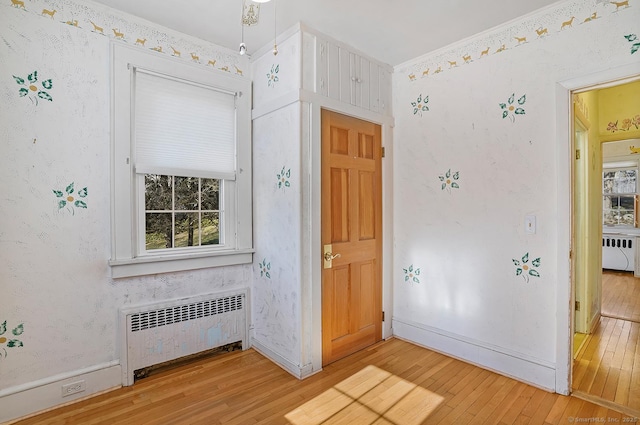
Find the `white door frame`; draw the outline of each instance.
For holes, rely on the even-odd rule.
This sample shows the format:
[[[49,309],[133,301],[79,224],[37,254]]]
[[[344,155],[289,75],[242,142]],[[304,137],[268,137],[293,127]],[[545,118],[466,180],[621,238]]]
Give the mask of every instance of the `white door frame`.
[[[574,285],[569,254],[571,247],[571,228],[572,224],[571,209],[572,197],[571,176],[573,116],[571,97],[572,91],[610,83],[615,85],[629,81],[640,74],[640,63],[634,63],[562,81],[556,83],[556,136],[557,144],[556,157],[557,165],[557,203],[558,207],[557,222],[557,274],[558,278],[557,295],[556,371],[556,392],[566,395],[570,393],[571,388],[572,370],[573,331],[574,327],[573,301]]]

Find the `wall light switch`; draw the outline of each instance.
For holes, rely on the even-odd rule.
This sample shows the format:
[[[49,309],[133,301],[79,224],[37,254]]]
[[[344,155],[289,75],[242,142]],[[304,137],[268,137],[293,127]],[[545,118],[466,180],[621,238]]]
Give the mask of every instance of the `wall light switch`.
[[[525,232],[528,234],[535,234],[536,232],[536,216],[534,215],[526,215],[525,218]]]

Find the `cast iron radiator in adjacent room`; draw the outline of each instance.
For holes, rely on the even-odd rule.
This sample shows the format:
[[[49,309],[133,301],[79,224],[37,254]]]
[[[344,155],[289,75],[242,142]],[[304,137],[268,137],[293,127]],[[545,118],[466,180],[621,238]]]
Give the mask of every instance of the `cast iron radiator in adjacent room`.
[[[603,269],[619,270],[624,271],[634,271],[635,249],[635,238],[633,237],[614,235],[607,235],[603,235],[602,248],[602,265]]]

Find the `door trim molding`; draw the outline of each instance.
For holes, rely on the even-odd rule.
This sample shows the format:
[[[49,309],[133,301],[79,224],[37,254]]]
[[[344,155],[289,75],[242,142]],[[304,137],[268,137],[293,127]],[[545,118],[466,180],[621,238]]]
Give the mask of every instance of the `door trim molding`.
[[[302,232],[309,237],[303,240],[303,270],[306,266],[310,271],[310,282],[303,284],[303,306],[307,312],[303,317],[303,330],[308,330],[310,334],[303,334],[302,353],[303,362],[307,359],[312,363],[314,372],[322,370],[322,324],[321,309],[322,263],[316,259],[321,258],[321,195],[320,190],[321,168],[321,109],[328,109],[340,113],[380,124],[382,128],[382,145],[386,147],[386,157],[382,162],[383,238],[387,241],[393,241],[393,117],[377,114],[375,117],[360,108],[356,108],[318,95],[309,94],[302,102],[303,123],[308,119],[308,128],[303,126],[302,145],[302,154],[303,158],[301,171],[304,175],[302,191],[304,205],[310,207],[303,220],[303,228],[310,228],[309,234]],[[393,243],[383,244],[382,305],[389,318],[393,316]],[[386,339],[393,336],[392,321],[388,319],[382,325],[382,338]],[[306,324],[307,319],[311,324]]]
[[[572,192],[571,182],[572,140],[571,136],[573,116],[572,112],[571,91],[591,88],[598,85],[630,78],[640,75],[640,63],[634,63],[618,67],[607,69],[602,71],[557,82],[555,87],[556,99],[556,140],[557,198],[557,256],[556,260],[558,284],[557,288],[556,305],[557,330],[556,337],[556,365],[555,392],[566,395],[570,393],[572,376],[573,314],[573,297],[574,287],[569,252],[572,247],[571,240],[571,233],[573,224],[571,214]]]

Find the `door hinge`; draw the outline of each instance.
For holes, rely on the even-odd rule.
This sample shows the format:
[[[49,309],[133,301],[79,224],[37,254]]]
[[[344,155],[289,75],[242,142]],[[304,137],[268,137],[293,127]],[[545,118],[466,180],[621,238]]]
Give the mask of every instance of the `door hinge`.
[[[580,311],[580,303],[579,301],[575,301],[575,309],[576,311]]]
[[[385,319],[385,313],[386,312],[382,311],[382,320],[384,323]]]
[[[381,157],[384,158],[386,153],[385,147],[381,147]]]
[[[580,158],[580,149],[576,149],[575,158],[577,160],[581,159]]]
[[[569,259],[572,259],[572,250],[570,250],[569,253]]]

